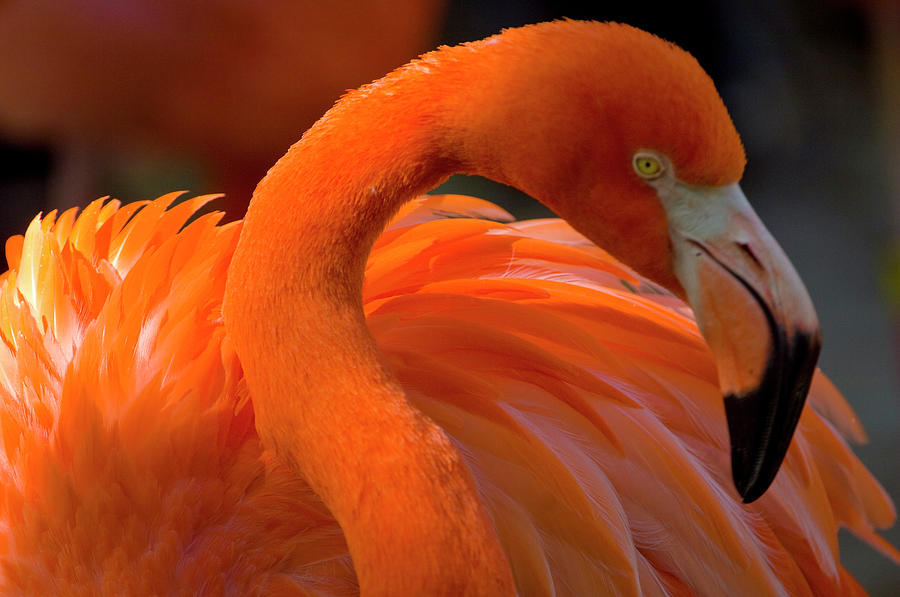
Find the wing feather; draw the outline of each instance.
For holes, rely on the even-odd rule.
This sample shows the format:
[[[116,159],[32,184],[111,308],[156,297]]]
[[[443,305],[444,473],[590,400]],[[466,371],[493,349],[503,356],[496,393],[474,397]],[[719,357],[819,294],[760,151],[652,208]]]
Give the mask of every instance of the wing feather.
[[[366,301],[369,325],[416,404],[456,438],[481,484],[505,545],[524,552],[521,567],[545,571],[535,558],[535,540],[549,562],[567,561],[566,567],[549,567],[557,594],[582,594],[589,587],[634,594],[637,586],[611,583],[616,577],[639,579],[644,594],[817,595],[860,590],[839,563],[836,529],[846,526],[892,558],[896,552],[872,530],[892,523],[895,513],[888,497],[850,451],[833,425],[852,440],[865,436],[843,397],[819,373],[784,468],[769,493],[755,504],[743,506],[731,486],[726,428],[713,364],[687,306],[584,241],[563,222],[553,220],[534,223],[439,221],[393,229],[383,237],[369,262]],[[516,425],[483,418],[484,402],[501,405]],[[497,481],[509,476],[519,506],[510,513],[507,491]],[[465,392],[448,380],[478,378],[480,391]],[[590,524],[598,520],[619,531],[612,535]],[[429,354],[428,360],[410,360],[410,354]],[[584,582],[577,590],[568,584],[572,577]],[[539,576],[533,586],[546,587],[546,576]],[[575,541],[581,558],[566,550]],[[572,529],[592,529],[586,537]],[[577,491],[589,499],[578,503]],[[546,449],[533,452],[535,442]]]
[[[369,327],[413,403],[444,427],[468,462],[513,566],[522,595],[784,595],[865,594],[840,563],[835,532],[844,526],[900,564],[900,554],[873,530],[894,523],[894,505],[842,439],[864,440],[864,433],[844,397],[819,373],[783,469],[766,497],[744,506],[731,486],[727,433],[714,364],[686,305],[620,263],[557,220],[510,223],[508,213],[480,199],[445,196],[423,198],[403,209],[377,242],[367,265],[364,301]],[[187,223],[210,196],[173,205],[178,193],[154,201],[122,206],[116,201],[97,200],[76,217],[74,209],[34,220],[24,235],[5,244],[11,270],[0,279],[0,592],[53,594],[70,585],[113,591],[127,585],[138,594],[165,593],[173,582],[189,592],[241,586],[253,591],[345,595],[358,590],[341,531],[310,489],[262,449],[254,429],[252,401],[222,324],[220,311],[225,276],[241,225],[220,226],[214,213]]]

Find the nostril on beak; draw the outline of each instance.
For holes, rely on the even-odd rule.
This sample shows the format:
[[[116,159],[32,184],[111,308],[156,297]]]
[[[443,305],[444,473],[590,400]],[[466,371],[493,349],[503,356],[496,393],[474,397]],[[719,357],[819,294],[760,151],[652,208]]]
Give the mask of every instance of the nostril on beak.
[[[763,269],[764,267],[761,262],[755,254],[751,247],[748,243],[738,242],[737,245],[750,259],[758,268]]]

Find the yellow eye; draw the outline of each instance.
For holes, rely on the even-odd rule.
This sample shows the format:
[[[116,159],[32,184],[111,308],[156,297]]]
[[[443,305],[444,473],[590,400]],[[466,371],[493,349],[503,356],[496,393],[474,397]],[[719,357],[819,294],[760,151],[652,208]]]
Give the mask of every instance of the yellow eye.
[[[643,154],[644,153],[635,155],[633,162],[634,169],[641,177],[650,179],[659,176],[663,171],[663,166],[659,160],[651,155]]]

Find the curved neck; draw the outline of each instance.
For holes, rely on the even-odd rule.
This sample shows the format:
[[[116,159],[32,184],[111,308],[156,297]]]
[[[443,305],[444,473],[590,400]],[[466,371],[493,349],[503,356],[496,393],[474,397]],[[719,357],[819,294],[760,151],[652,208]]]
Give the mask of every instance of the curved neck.
[[[401,388],[383,363],[363,317],[361,293],[365,261],[374,241],[398,206],[413,196],[433,187],[460,165],[439,143],[445,125],[440,115],[441,92],[432,86],[423,102],[424,81],[416,94],[400,91],[422,77],[389,77],[344,99],[320,121],[280,160],[256,189],[230,269],[224,308],[227,328],[245,371],[262,440],[298,469],[331,510],[344,530],[364,594],[500,595],[513,593],[512,575],[490,519],[479,500],[471,474],[446,434],[407,401]]]

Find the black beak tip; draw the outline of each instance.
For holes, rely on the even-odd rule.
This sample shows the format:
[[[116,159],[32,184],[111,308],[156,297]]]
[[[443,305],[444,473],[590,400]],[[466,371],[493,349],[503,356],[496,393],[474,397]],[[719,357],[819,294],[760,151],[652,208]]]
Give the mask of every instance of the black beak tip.
[[[810,334],[795,334],[785,345],[786,349],[780,358],[771,359],[758,388],[740,395],[725,395],[724,400],[731,444],[732,470],[734,484],[744,503],[750,503],[761,497],[773,482],[785,457],[801,414],[814,372],[820,345],[820,337],[817,330]]]
[[[773,481],[785,454],[775,454],[771,442],[771,425],[759,416],[769,411],[766,397],[757,392],[740,396],[729,395],[724,398],[731,442],[732,475],[734,484],[744,503],[751,503],[763,495]]]
[[[755,501],[764,494],[768,487],[769,486],[758,485],[747,489],[746,493],[741,494],[742,499],[742,503],[747,504],[751,503]]]

